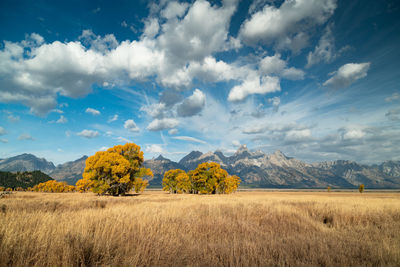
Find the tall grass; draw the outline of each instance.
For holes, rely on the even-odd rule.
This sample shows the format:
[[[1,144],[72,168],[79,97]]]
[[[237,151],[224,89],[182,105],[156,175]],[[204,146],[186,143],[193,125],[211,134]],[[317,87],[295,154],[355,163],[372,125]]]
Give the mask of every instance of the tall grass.
[[[345,266],[400,265],[400,195],[393,193],[350,193],[248,192],[229,195],[171,195],[159,192],[149,192],[142,195],[118,198],[75,193],[53,194],[20,192],[0,199],[0,266],[7,266],[146,266],[233,266],[280,265],[303,266]]]

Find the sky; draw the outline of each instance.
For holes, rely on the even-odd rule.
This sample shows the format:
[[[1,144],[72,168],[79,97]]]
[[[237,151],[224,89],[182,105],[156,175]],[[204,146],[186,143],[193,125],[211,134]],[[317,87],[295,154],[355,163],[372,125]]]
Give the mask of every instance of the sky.
[[[368,164],[400,159],[400,3],[395,0],[369,1],[316,0],[194,1],[185,2],[171,1],[22,1],[1,0],[0,5],[0,159],[28,152],[59,164],[126,142],[134,142],[142,147],[146,160],[161,155],[176,161],[195,149],[203,152],[219,150],[229,156],[245,143],[251,151],[260,150],[270,154],[279,149],[288,156],[311,162],[343,159]]]

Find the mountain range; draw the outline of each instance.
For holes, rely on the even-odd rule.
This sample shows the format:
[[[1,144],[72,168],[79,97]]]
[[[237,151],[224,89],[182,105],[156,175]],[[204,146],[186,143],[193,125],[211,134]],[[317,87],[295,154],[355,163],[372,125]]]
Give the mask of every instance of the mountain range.
[[[386,161],[380,164],[368,165],[346,160],[329,161],[313,163],[307,163],[294,158],[288,157],[279,150],[270,155],[260,151],[251,152],[244,144],[231,156],[226,156],[220,151],[204,153],[197,151],[192,151],[177,163],[161,156],[149,160],[145,160],[144,165],[153,171],[154,177],[150,182],[150,186],[160,186],[164,173],[171,169],[193,170],[201,163],[210,161],[219,163],[230,174],[238,175],[242,180],[242,185],[258,188],[324,188],[328,186],[335,188],[354,188],[363,183],[368,188],[400,188],[400,161]],[[0,160],[0,171],[27,171],[40,170],[48,174],[53,178],[73,184],[81,178],[85,165],[86,156],[79,159],[56,166],[52,163],[29,154],[24,154],[14,157]]]

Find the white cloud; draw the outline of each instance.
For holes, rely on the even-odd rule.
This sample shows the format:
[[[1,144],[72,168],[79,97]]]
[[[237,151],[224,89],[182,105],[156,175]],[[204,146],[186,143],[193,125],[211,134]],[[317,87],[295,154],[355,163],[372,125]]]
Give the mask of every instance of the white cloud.
[[[362,63],[358,64],[354,63],[349,63],[342,66],[337,70],[339,71],[334,72],[332,77],[326,81],[325,81],[323,85],[326,86],[334,88],[344,88],[349,86],[356,81],[367,76],[367,73],[370,66],[370,63]]]
[[[98,131],[88,130],[86,129],[78,133],[77,134],[77,135],[85,138],[91,139],[99,136],[99,132]]]
[[[201,112],[205,105],[206,96],[205,95],[201,90],[197,89],[196,88],[192,95],[185,99],[182,103],[178,105],[177,110],[178,115],[182,117],[190,117],[195,115]]]
[[[126,120],[124,124],[124,128],[130,131],[131,132],[137,132],[141,129],[139,129],[134,121],[135,120],[130,119],[128,120]]]
[[[233,140],[232,143],[232,145],[236,147],[240,147],[241,145],[240,141],[236,140]]]
[[[150,19],[145,21],[145,26],[143,35],[144,37],[153,38],[158,34],[160,27],[157,19],[155,18]]]
[[[5,135],[7,133],[5,129],[4,128],[0,126],[0,136]]]
[[[344,140],[357,139],[363,138],[365,136],[365,132],[363,130],[359,129],[348,129],[343,133],[342,137]]]
[[[272,103],[273,109],[276,113],[279,109],[280,102],[280,98],[278,97],[274,97],[267,100],[269,101],[267,102]]]
[[[280,54],[276,54],[273,56],[267,56],[262,59],[259,64],[259,69],[261,73],[265,75],[269,75],[274,74],[286,79],[293,80],[300,80],[304,79],[304,75],[305,75],[304,71],[297,69],[293,67],[287,68],[287,62],[283,60],[280,58]]]
[[[108,147],[104,146],[100,148],[99,151],[106,151],[110,148]]]
[[[0,142],[3,143],[8,143],[8,139],[0,138]]]
[[[161,12],[161,16],[167,19],[171,19],[177,17],[182,17],[187,9],[188,8],[188,4],[186,3],[179,3],[175,1],[172,1],[168,3],[167,7],[163,10]]]
[[[175,128],[177,125],[178,127],[179,122],[177,119],[171,118],[165,118],[161,119],[156,119],[151,122],[147,127],[146,129],[150,131],[161,131],[163,130]]]
[[[126,138],[122,137],[117,137],[113,139],[117,140],[118,142],[125,143],[132,143],[132,141]]]
[[[100,111],[97,110],[92,108],[88,108],[84,111],[87,113],[89,113],[95,116],[97,116],[101,114]]]
[[[316,64],[322,61],[326,63],[332,62],[336,57],[335,51],[334,40],[335,42],[332,32],[331,26],[328,26],[325,30],[325,32],[320,39],[318,44],[315,48],[313,52],[309,52],[309,53],[307,57],[307,63],[306,68],[308,68],[315,64]]]
[[[22,134],[18,137],[18,140],[29,140],[33,141],[35,140],[30,134],[26,133]]]
[[[68,122],[67,118],[65,118],[62,114],[60,117],[56,122],[56,123],[61,124],[67,123]]]
[[[145,112],[150,116],[153,118],[158,118],[160,119],[164,117],[165,115],[166,110],[167,112],[166,104],[162,103],[154,103],[156,104],[151,104],[146,106],[142,106],[140,109],[140,110]]]
[[[115,121],[118,120],[119,116],[120,115],[116,114],[115,115],[109,118],[107,122],[110,123]]]
[[[172,129],[168,131],[168,133],[169,135],[173,135],[178,134],[178,130],[176,129]]]
[[[276,92],[281,90],[279,81],[278,77],[265,76],[261,77],[256,77],[250,77],[241,84],[233,87],[229,93],[228,98],[229,101],[243,101],[248,95],[255,94],[264,94],[269,93]]]
[[[162,145],[158,144],[153,144],[149,145],[146,145],[145,148],[145,152],[157,154],[161,154],[164,153],[164,150]]]
[[[265,5],[262,10],[255,13],[242,24],[239,35],[247,44],[254,44],[258,42],[270,43],[280,39],[290,38],[293,34],[295,34],[301,29],[311,28],[312,26],[322,24],[333,14],[336,7],[336,0],[312,0],[308,1],[294,0],[285,0],[279,8],[269,4]]]
[[[282,60],[280,56],[280,54],[276,54],[273,56],[267,56],[263,58],[260,62],[259,67],[261,72],[266,75],[273,74],[280,74],[286,67],[286,61]]]
[[[203,144],[208,144],[204,141],[193,137],[187,136],[174,136],[171,138],[178,140],[180,140],[185,141],[198,143]]]
[[[311,136],[311,130],[309,129],[293,129],[295,130],[291,130],[286,133],[286,140],[291,141],[297,141],[306,140],[310,138]]]

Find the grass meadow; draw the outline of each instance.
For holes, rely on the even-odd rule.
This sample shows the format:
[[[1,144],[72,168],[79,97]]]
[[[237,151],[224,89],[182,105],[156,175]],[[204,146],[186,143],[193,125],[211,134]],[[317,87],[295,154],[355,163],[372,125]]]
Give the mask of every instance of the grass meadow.
[[[400,193],[304,192],[241,192],[229,195],[171,195],[167,193],[150,191],[140,195],[121,197],[97,196],[91,193],[48,193],[16,192],[0,199],[0,266],[282,266],[400,266]]]

